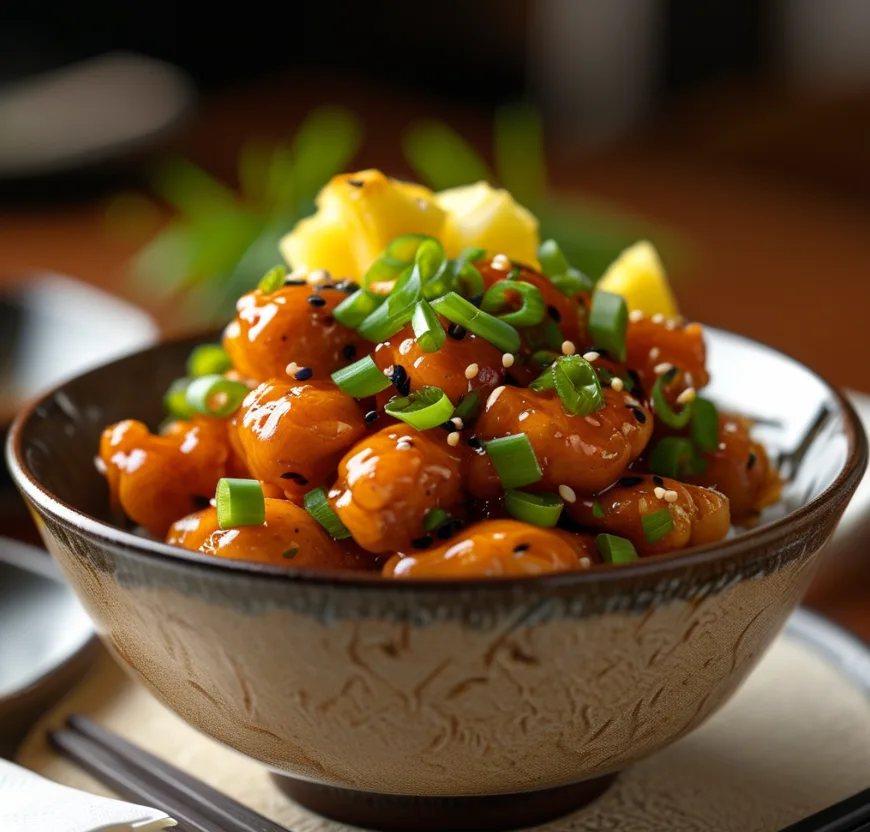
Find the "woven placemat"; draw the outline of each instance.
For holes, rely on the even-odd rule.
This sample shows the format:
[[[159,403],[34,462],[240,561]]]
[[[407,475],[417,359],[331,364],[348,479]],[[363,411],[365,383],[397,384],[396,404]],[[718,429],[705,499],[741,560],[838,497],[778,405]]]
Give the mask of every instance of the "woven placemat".
[[[870,701],[864,692],[816,650],[786,634],[779,638],[742,689],[726,707],[696,732],[623,773],[603,797],[583,810],[540,828],[541,832],[665,832],[772,832],[870,785]],[[44,740],[46,727],[60,725],[69,713],[83,713],[296,832],[346,832],[352,828],[322,819],[294,804],[276,789],[263,767],[197,732],[155,700],[146,690],[128,679],[107,655],[103,655],[91,675],[33,730],[20,751],[19,762],[56,781],[101,794],[112,794],[96,781],[50,749]]]

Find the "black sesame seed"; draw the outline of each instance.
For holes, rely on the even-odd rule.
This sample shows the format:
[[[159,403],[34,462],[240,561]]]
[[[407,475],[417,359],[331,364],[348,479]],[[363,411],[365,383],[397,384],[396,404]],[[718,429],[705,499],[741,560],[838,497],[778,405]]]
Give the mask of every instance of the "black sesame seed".
[[[439,539],[444,540],[448,539],[453,533],[453,520],[447,520],[436,529],[436,535]]]
[[[752,470],[757,462],[757,456],[754,451],[750,451],[749,454],[746,466],[747,470]]]
[[[345,359],[349,361],[353,359],[356,355],[357,349],[353,344],[347,344],[343,349],[343,355]]]
[[[628,369],[627,374],[632,383],[631,393],[634,394],[636,390],[641,389],[641,384],[640,377],[636,370],[632,369]]]
[[[561,315],[558,309],[552,305],[548,305],[547,309],[550,317],[558,324],[561,320]]]
[[[301,286],[306,285],[307,281],[302,279],[290,278],[286,278],[284,282],[284,286]]]
[[[627,405],[627,409],[631,410],[637,421],[641,424],[645,424],[647,418],[645,413],[638,407],[631,405]]]
[[[414,548],[421,549],[427,548],[432,545],[433,539],[431,535],[425,535],[425,536],[412,540],[412,544]]]
[[[300,474],[296,472],[286,472],[279,475],[283,479],[292,480],[296,482],[301,485],[305,485],[309,482],[305,477]]]
[[[366,413],[364,419],[366,423],[370,424],[374,422],[379,418],[379,414],[377,410],[373,410]]]
[[[643,478],[638,476],[630,476],[621,478],[618,482],[620,486],[628,488],[635,486],[643,482]]]
[[[452,338],[456,340],[462,340],[465,336],[467,334],[467,330],[463,327],[454,323],[449,326],[447,330],[447,334]]]
[[[449,432],[453,432],[456,428],[452,421],[448,420],[440,424],[441,428]]]
[[[335,283],[335,288],[348,294],[352,294],[360,288],[358,284],[354,281],[349,279],[345,279]]]
[[[664,373],[662,377],[665,384],[670,383],[674,379],[678,372],[678,368],[673,367]]]
[[[609,358],[609,354],[606,348],[601,347],[593,345],[586,350],[586,352],[592,351],[598,353],[600,357]]]
[[[402,365],[398,364],[394,366],[391,376],[391,381],[401,396],[407,396],[410,391],[410,379],[409,379],[406,371]]]
[[[477,295],[470,296],[466,299],[474,306],[479,308],[482,302],[483,296],[479,294]]]
[[[210,503],[210,499],[208,496],[198,495],[194,495],[190,498],[192,503],[198,511],[209,507]]]
[[[659,476],[658,477],[657,475],[653,477],[653,481],[655,485],[659,487],[663,487],[664,485],[663,479]]]
[[[467,440],[468,446],[475,450],[479,449],[483,446],[480,441],[477,437],[473,436]]]
[[[313,375],[313,369],[306,367],[301,367],[294,373],[294,377],[296,380],[303,381],[310,379]]]
[[[321,296],[316,294],[312,294],[306,299],[309,304],[316,307],[322,307],[326,304],[326,300]]]
[[[513,552],[516,555],[520,555],[527,551],[531,547],[527,544],[520,544],[514,547]]]
[[[362,188],[364,185],[364,181],[360,180],[347,180],[348,184],[354,187],[358,188]]]

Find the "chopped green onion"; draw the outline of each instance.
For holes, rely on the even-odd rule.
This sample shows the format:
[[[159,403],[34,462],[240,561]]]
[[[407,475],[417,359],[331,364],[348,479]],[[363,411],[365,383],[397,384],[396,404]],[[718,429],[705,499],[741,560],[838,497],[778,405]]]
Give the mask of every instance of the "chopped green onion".
[[[446,259],[443,247],[437,240],[429,238],[422,241],[419,246],[414,257],[414,262],[419,270],[421,279],[424,283],[435,278],[444,266]]]
[[[411,321],[416,340],[421,350],[428,353],[436,352],[442,347],[446,339],[446,333],[436,314],[426,300],[419,300],[415,306]]]
[[[608,563],[617,564],[622,564],[632,562],[638,560],[638,556],[634,546],[629,540],[615,535],[603,533],[596,536],[595,541],[596,548],[604,561]]]
[[[218,344],[204,344],[195,348],[191,353],[187,362],[188,375],[194,378],[206,375],[221,374],[232,368],[232,362],[222,346]]]
[[[186,395],[191,379],[185,377],[174,380],[170,385],[163,398],[163,402],[164,408],[168,415],[174,419],[185,420],[190,419],[193,414],[193,412],[187,403]]]
[[[433,301],[432,305],[436,312],[452,322],[464,327],[469,331],[507,353],[517,353],[522,343],[518,332],[510,325],[479,309],[455,292],[451,292],[446,295]]]
[[[453,405],[448,397],[439,387],[426,386],[406,397],[391,399],[384,408],[386,413],[391,416],[405,422],[420,431],[430,429],[442,424],[452,416],[454,409]]]
[[[327,532],[334,540],[348,539],[351,535],[329,504],[325,487],[320,487],[307,492],[304,497],[304,508]]]
[[[374,283],[388,282],[394,280],[410,265],[414,262],[418,250],[423,242],[435,239],[426,235],[418,234],[408,234],[396,238],[387,246],[385,250],[375,261],[367,271],[363,279],[363,288],[367,288]]]
[[[701,398],[696,398],[694,402],[694,412],[691,425],[691,433],[693,441],[703,451],[712,452],[718,450],[719,436],[719,424],[717,408],[711,401]]]
[[[570,265],[557,242],[551,238],[541,243],[538,250],[538,259],[541,265],[542,272],[550,278],[564,274],[569,270]]]
[[[656,417],[669,427],[676,429],[684,428],[691,420],[694,409],[694,402],[690,401],[683,406],[682,410],[678,413],[671,408],[663,389],[666,382],[667,374],[658,377],[652,389],[652,398]]]
[[[572,267],[565,274],[556,276],[551,278],[551,282],[558,291],[568,297],[573,297],[581,293],[591,293],[594,289],[595,284],[593,280],[583,273]]]
[[[471,263],[462,263],[456,274],[456,278],[462,295],[466,297],[472,297],[483,294],[485,290],[485,285],[482,277],[478,269]]]
[[[465,394],[457,406],[454,415],[462,419],[466,424],[472,420],[477,416],[480,405],[480,396],[477,390]]]
[[[595,500],[597,501],[593,501],[592,510],[593,517],[597,519],[603,519],[605,516],[604,510],[599,501]]]
[[[484,446],[486,451],[493,463],[502,485],[506,489],[513,489],[534,483],[542,479],[543,474],[533,448],[526,434],[518,434],[487,441]]]
[[[511,489],[505,492],[505,507],[508,513],[516,519],[536,526],[548,528],[554,527],[557,523],[564,506],[563,502],[557,495],[546,493],[532,493]]]
[[[387,247],[385,251],[386,255],[404,263],[407,265],[414,261],[422,244],[427,241],[433,241],[440,246],[440,243],[431,236],[422,234],[405,234],[394,239]]]
[[[419,267],[410,267],[400,276],[391,292],[382,304],[359,325],[358,331],[361,336],[371,341],[378,342],[386,340],[401,330],[411,319],[415,305],[422,297],[422,286]]]
[[[529,388],[537,392],[555,389],[566,412],[573,415],[586,416],[605,406],[601,384],[593,366],[580,355],[557,356],[540,376],[529,384]]]
[[[430,532],[434,530],[450,517],[450,516],[447,512],[440,508],[437,507],[427,511],[423,519],[423,527],[425,531]]]
[[[332,315],[334,319],[344,326],[353,329],[357,328],[372,312],[380,306],[386,296],[373,293],[363,289],[359,289],[343,300],[334,309]]]
[[[204,415],[222,418],[230,415],[237,410],[250,390],[245,384],[227,379],[220,375],[213,374],[199,377],[191,381],[186,390],[186,404],[193,411]]]
[[[663,508],[651,514],[645,515],[641,517],[641,521],[646,541],[650,544],[654,544],[661,540],[674,529],[674,525],[673,518],[668,508]]]
[[[287,270],[285,266],[279,265],[268,271],[258,283],[258,289],[265,294],[270,294],[283,286],[287,274]]]
[[[486,254],[486,249],[479,247],[465,247],[460,253],[457,260],[468,263],[472,263],[481,260]]]
[[[533,361],[544,367],[552,364],[559,356],[559,354],[550,350],[537,350],[531,357]],[[552,389],[550,388],[539,388],[542,389]]]
[[[332,379],[343,392],[354,398],[360,399],[372,396],[386,389],[391,385],[391,381],[375,363],[371,356],[366,356],[352,364],[338,370],[331,375]]]
[[[218,481],[215,500],[218,524],[221,529],[261,525],[265,523],[265,499],[261,483],[254,479],[223,478]]]
[[[492,285],[486,292],[482,300],[480,308],[485,312],[494,313],[508,305],[508,298],[512,295],[518,295],[521,302],[519,309],[498,315],[500,319],[514,326],[533,326],[539,324],[544,318],[546,314],[546,304],[539,289],[533,285],[524,281],[500,281]]]
[[[703,473],[706,468],[706,462],[697,452],[694,445],[689,439],[678,437],[667,437],[660,440],[654,448],[650,457],[650,470],[655,474],[674,479],[681,479],[685,476]]]
[[[588,330],[595,344],[608,352],[610,356],[621,362],[626,361],[626,338],[628,319],[627,306],[623,296],[616,294],[599,290],[594,293],[588,320]]]

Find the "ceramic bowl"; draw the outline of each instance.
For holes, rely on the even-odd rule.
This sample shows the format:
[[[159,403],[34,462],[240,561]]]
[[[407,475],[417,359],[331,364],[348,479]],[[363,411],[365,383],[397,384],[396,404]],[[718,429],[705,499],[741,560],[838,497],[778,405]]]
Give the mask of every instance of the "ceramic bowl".
[[[194,340],[164,344],[92,371],[57,388],[20,414],[11,432],[7,456],[13,476],[39,520],[41,534],[112,651],[156,696],[194,726],[285,775],[284,788],[316,810],[366,826],[427,828],[520,826],[561,812],[600,791],[609,776],[692,730],[718,709],[740,685],[798,603],[817,567],[820,552],[865,471],[867,441],[849,402],[814,373],[782,354],[732,334],[708,329],[713,400],[758,419],[758,431],[788,479],[783,501],[755,528],[714,545],[623,566],[539,578],[474,581],[389,582],[372,575],[316,573],[216,559],[138,537],[112,524],[105,483],[92,464],[101,430],[106,424],[132,416],[155,426],[161,419],[161,393],[182,371]]]

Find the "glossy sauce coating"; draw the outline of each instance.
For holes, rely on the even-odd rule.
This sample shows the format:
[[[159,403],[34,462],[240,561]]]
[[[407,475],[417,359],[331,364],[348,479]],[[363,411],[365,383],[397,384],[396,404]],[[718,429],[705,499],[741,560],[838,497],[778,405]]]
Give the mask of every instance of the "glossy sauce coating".
[[[626,337],[627,365],[637,372],[647,393],[651,392],[658,375],[654,369],[661,364],[671,364],[680,371],[679,381],[673,385],[675,394],[690,386],[700,389],[708,383],[709,377],[706,368],[706,350],[703,338],[703,329],[697,322],[683,326],[674,326],[668,322],[650,318],[644,318],[639,321],[630,321]]]
[[[717,541],[724,537],[730,528],[730,515],[728,501],[723,495],[708,489],[681,483],[675,480],[647,475],[636,475],[628,471],[617,485],[595,498],[585,498],[567,506],[568,513],[580,524],[628,538],[642,557]],[[647,541],[641,518],[665,509],[670,511],[674,528],[654,544]],[[675,493],[676,499],[672,502],[656,495],[656,488]],[[596,516],[595,502],[600,506],[602,516]]]
[[[214,495],[218,480],[227,475],[227,464],[231,454],[226,422],[197,416],[193,421],[175,423],[167,435],[153,435],[141,421],[127,420],[111,425],[103,431],[100,444],[99,457],[107,478],[114,507],[154,536],[162,538],[172,522],[198,508],[203,508]]]
[[[316,290],[306,285],[287,285],[267,295],[258,289],[241,297],[237,305],[237,315],[224,331],[223,344],[236,370],[245,377],[260,381],[288,378],[286,368],[292,362],[301,368],[310,368],[317,380],[326,380],[332,372],[367,354],[373,346],[351,330],[337,323],[332,316],[332,310],[349,295],[339,289],[323,287]]]
[[[427,511],[437,507],[448,509],[461,498],[461,451],[446,444],[446,433],[439,430],[421,433],[405,425],[388,426],[360,441],[340,462],[336,485],[329,493],[330,504],[361,547],[373,553],[390,553],[410,548],[413,541],[425,536],[423,521]]]
[[[280,487],[289,498],[296,499],[313,488],[326,483],[342,455],[365,434],[364,413],[356,401],[344,393],[331,381],[290,382],[270,381],[260,385],[247,396],[235,417],[236,439],[253,477]]]
[[[219,557],[271,564],[314,568],[353,569],[367,568],[371,562],[370,558],[362,557],[353,543],[335,542],[304,509],[286,500],[266,498],[266,522],[261,525],[223,529],[219,528],[216,509],[211,507],[182,518],[173,524],[165,542]]]
[[[479,578],[505,576],[537,575],[588,568],[596,551],[590,535],[575,536],[560,530],[538,528],[513,520],[491,520],[472,525],[447,543],[424,553],[402,556],[397,554],[387,562],[382,573],[387,577],[398,578]]]
[[[606,406],[587,417],[568,414],[553,390],[539,393],[529,389],[505,387],[490,397],[475,427],[476,436],[484,440],[523,433],[528,437],[543,472],[543,478],[532,486],[532,490],[555,490],[566,484],[578,493],[593,494],[613,484],[629,464],[642,453],[652,433],[653,416],[640,405],[624,391],[618,392],[606,387],[602,390]],[[500,488],[489,463],[481,454],[470,463],[469,490],[475,497],[494,497],[493,490]]]

